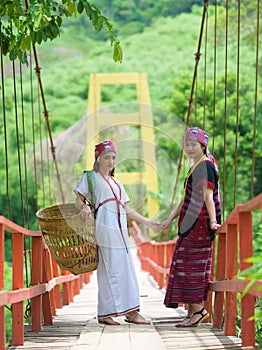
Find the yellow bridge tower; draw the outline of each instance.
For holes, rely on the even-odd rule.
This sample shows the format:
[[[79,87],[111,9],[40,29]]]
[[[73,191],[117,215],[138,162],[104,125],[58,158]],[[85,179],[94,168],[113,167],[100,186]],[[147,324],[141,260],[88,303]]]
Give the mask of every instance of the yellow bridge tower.
[[[153,123],[152,112],[146,73],[100,73],[90,75],[90,81],[88,97],[87,137],[87,168],[91,169],[93,164],[94,156],[94,148],[96,144],[102,141],[99,137],[99,133],[107,127],[111,127],[125,125],[131,125],[139,127],[142,149],[140,152],[143,165],[139,172],[117,172],[117,176],[125,185],[131,185],[139,181],[146,187],[146,197],[147,203],[148,215],[151,219],[157,214],[159,206],[157,200],[149,192],[158,193],[158,176],[156,166],[156,159],[154,142]],[[136,89],[138,105],[138,113],[108,113],[102,112],[102,86],[110,84],[131,84],[135,85]]]

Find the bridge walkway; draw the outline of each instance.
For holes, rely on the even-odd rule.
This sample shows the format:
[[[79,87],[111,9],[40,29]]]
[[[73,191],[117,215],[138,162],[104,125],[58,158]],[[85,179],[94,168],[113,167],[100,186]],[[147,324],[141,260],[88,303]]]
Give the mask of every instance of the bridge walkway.
[[[25,332],[25,339],[24,346],[10,347],[7,349],[39,350],[37,349],[54,350],[128,350],[169,350],[174,349],[178,350],[187,349],[203,350],[226,349],[241,349],[241,340],[236,337],[225,337],[222,330],[212,330],[210,324],[202,324],[197,328],[176,328],[175,323],[180,321],[185,316],[185,311],[182,307],[175,310],[166,308],[163,304],[164,292],[159,289],[148,273],[141,270],[140,264],[134,248],[134,260],[140,286],[141,306],[141,313],[152,321],[152,325],[139,325],[129,324],[124,321],[124,317],[118,317],[119,326],[106,326],[98,323],[96,317],[97,292],[96,275],[95,271],[91,277],[90,283],[85,285],[79,294],[74,298],[74,302],[58,310],[54,320],[54,326],[43,326],[43,331],[38,333],[30,331],[30,327],[26,325]]]

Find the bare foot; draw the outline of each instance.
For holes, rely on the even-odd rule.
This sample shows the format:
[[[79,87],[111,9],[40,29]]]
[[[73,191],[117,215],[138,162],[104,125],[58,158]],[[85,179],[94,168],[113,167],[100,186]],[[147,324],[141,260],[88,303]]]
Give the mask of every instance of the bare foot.
[[[150,324],[151,322],[147,320],[141,315],[137,312],[136,312],[132,314],[131,313],[126,315],[125,322],[137,324]]]
[[[109,325],[120,325],[120,323],[115,321],[110,317],[106,317],[104,318],[98,318],[98,322],[102,324]]]
[[[187,316],[182,320],[183,321],[175,325],[177,327],[186,327],[189,322],[190,322],[191,316]]]

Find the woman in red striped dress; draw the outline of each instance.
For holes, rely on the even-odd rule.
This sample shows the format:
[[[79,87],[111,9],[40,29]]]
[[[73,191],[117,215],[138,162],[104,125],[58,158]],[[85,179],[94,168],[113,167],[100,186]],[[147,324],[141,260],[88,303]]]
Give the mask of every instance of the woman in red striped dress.
[[[188,305],[188,315],[182,322],[176,325],[179,327],[195,327],[209,316],[208,312],[205,309],[203,303],[207,300],[211,269],[212,248],[212,244],[216,229],[220,228],[221,218],[221,210],[218,181],[219,177],[218,173],[218,169],[214,159],[207,150],[208,140],[209,134],[196,126],[186,131],[184,139],[184,151],[193,162],[192,166],[189,170],[184,185],[184,195],[182,200],[175,212],[171,214],[167,220],[162,223],[162,229],[166,229],[175,218],[179,217],[178,226],[178,239],[171,263],[167,289],[164,302],[166,307],[177,308],[179,303],[183,303]]]

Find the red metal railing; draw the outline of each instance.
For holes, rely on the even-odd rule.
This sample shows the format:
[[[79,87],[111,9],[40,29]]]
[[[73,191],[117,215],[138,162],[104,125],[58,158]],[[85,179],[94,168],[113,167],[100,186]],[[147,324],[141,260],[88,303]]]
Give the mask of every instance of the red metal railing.
[[[210,289],[210,297],[205,306],[213,317],[208,320],[208,322],[213,322],[213,328],[224,328],[225,335],[230,336],[236,336],[237,310],[237,293],[242,293],[249,282],[248,280],[238,279],[238,273],[253,265],[245,260],[253,255],[253,239],[252,212],[258,210],[262,210],[262,193],[257,196],[245,204],[238,205],[232,212],[217,232],[218,236],[217,243],[217,249],[214,249],[213,264]],[[168,274],[171,259],[175,245],[175,240],[158,243],[154,241],[145,241],[137,224],[133,222],[133,233],[138,249],[138,255],[141,261],[142,269],[148,272],[154,277],[160,288],[164,288]],[[262,280],[260,280],[250,289],[248,294],[241,298],[241,323],[242,345],[243,348],[257,349],[255,342],[255,321],[251,319],[255,312],[255,296],[262,297],[262,290],[257,290],[257,287],[262,285]],[[214,265],[216,265],[216,270],[214,274]]]
[[[73,297],[80,292],[82,285],[89,282],[90,277],[90,273],[75,276],[64,270],[60,270],[44,244],[41,232],[28,230],[10,221],[4,217],[0,216],[0,314],[0,350],[6,350],[6,344],[5,305],[10,303],[12,307],[12,346],[24,345],[24,300],[31,299],[31,330],[39,332],[42,330],[42,324],[53,325],[52,317],[56,314],[56,309],[68,304],[73,301]],[[5,290],[4,269],[4,242],[5,234],[12,234],[12,290]],[[26,235],[32,237],[31,287],[24,289],[24,239]],[[62,292],[60,292],[60,284],[62,284]]]
[[[141,266],[143,270],[149,272],[152,277],[154,278],[158,285],[162,289],[166,284],[166,282],[169,271],[170,262],[175,248],[176,240],[172,240],[165,242],[157,242],[153,240],[149,241],[144,239],[140,230],[136,222],[132,222],[133,230],[133,236],[135,240],[137,247],[137,254],[141,262]]]

